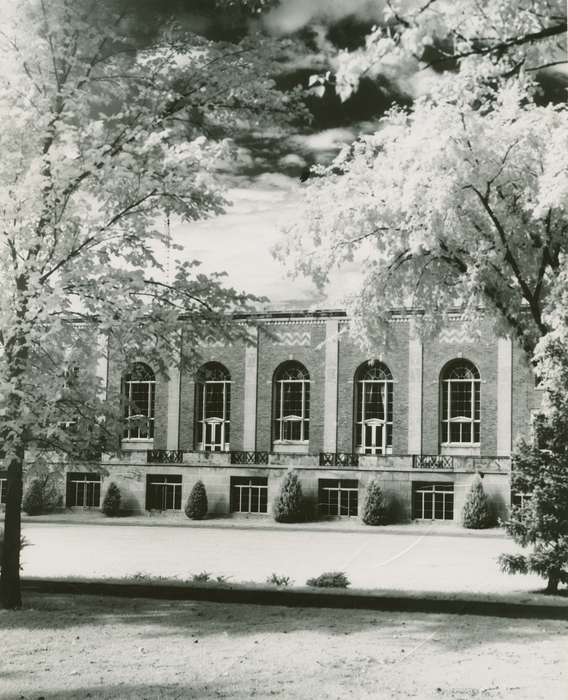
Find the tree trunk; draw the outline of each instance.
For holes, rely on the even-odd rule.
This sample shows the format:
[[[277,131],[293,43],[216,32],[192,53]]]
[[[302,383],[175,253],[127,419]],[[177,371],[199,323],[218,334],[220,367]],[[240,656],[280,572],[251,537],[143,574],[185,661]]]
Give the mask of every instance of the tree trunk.
[[[546,591],[547,594],[556,594],[558,591],[558,587],[560,580],[559,574],[555,571],[553,572],[549,572],[548,581]]]
[[[24,393],[23,378],[29,358],[29,350],[25,333],[20,326],[5,344],[7,375],[11,388],[5,400],[4,424],[0,433],[3,442],[2,447],[7,456],[8,464],[7,495],[4,523],[4,540],[3,544],[0,580],[0,601],[3,608],[13,609],[21,607],[20,566],[21,532],[21,508],[23,484],[23,468],[25,452],[25,430],[23,416],[22,397]],[[18,319],[24,319],[26,307],[25,304],[18,309]]]
[[[20,573],[21,521],[22,481],[24,449],[22,445],[12,457],[8,466],[7,495],[4,525],[4,538],[2,550],[2,558],[0,583],[1,603],[3,608],[11,609],[20,608],[22,604],[21,598]]]

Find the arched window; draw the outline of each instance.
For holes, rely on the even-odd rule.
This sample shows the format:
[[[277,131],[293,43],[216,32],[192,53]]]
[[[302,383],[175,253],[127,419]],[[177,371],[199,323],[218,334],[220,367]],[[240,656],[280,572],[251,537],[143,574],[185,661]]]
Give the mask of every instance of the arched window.
[[[156,384],[154,372],[148,365],[139,362],[133,364],[129,372],[124,375],[122,381],[122,392],[125,398],[125,426],[123,435],[124,439],[152,439],[154,435],[155,391]]]
[[[294,360],[281,365],[276,371],[274,377],[274,389],[273,393],[274,401],[273,417],[274,443],[290,442],[307,444],[309,440],[309,419],[310,385],[309,374],[304,366]]]
[[[393,406],[393,378],[389,369],[384,364],[377,362],[366,362],[358,370],[355,376],[356,384],[355,399],[356,403],[355,418],[355,441],[356,451],[362,454],[386,454],[392,452]]]
[[[480,440],[480,376],[476,366],[466,360],[456,360],[449,363],[444,369],[441,376],[442,408],[441,433],[441,443],[446,444],[462,444],[466,445],[479,444]]]
[[[209,451],[228,451],[230,444],[230,375],[227,369],[221,364],[212,362],[204,365],[197,374],[196,389],[196,419],[197,423],[196,438],[196,445],[198,450]]]

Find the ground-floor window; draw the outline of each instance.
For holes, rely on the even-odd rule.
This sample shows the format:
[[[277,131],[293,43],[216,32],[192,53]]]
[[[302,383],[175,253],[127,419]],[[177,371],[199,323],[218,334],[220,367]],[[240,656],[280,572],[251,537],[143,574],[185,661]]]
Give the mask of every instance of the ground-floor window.
[[[438,520],[453,520],[454,514],[454,484],[446,482],[414,482],[412,486],[413,492],[413,519]]]
[[[71,472],[67,473],[66,496],[66,503],[67,507],[100,507],[101,482],[101,475],[96,473]]]
[[[182,475],[170,474],[171,475],[152,474],[147,475],[146,494],[146,510],[181,510]]]
[[[7,472],[0,472],[0,505],[5,505],[7,500]]]
[[[531,496],[531,494],[526,492],[517,491],[511,490],[511,507],[523,507],[527,503]]]
[[[319,479],[318,486],[318,501],[320,514],[328,516],[357,516],[358,512],[358,479]]]
[[[231,512],[250,513],[267,513],[268,489],[268,481],[267,477],[231,477],[230,488]]]

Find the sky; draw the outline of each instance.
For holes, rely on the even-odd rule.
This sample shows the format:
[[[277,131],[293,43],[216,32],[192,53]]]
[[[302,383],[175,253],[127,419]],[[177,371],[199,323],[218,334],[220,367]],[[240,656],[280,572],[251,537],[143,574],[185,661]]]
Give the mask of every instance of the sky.
[[[207,220],[191,223],[170,222],[172,242],[184,246],[184,252],[175,251],[171,257],[201,260],[203,271],[227,271],[227,283],[240,290],[269,298],[266,308],[338,308],[354,277],[354,270],[345,270],[333,276],[333,282],[325,292],[318,290],[310,280],[303,277],[291,279],[281,263],[274,259],[271,250],[283,234],[283,227],[301,214],[302,190],[305,186],[299,178],[312,163],[329,163],[342,146],[352,142],[361,132],[374,130],[378,118],[393,99],[400,96],[394,85],[391,93],[383,86],[379,91],[367,84],[358,96],[344,106],[332,93],[318,101],[315,97],[311,104],[314,120],[309,133],[292,133],[275,143],[240,145],[234,173],[226,179],[228,206],[225,214]],[[318,60],[318,47],[331,39],[342,44],[360,40],[378,18],[377,0],[283,0],[276,8],[263,17],[264,29],[273,35],[280,36],[307,29],[312,32],[315,49],[312,53],[298,56],[295,68],[298,79],[306,83],[309,74],[320,71],[312,67]],[[223,20],[211,15],[192,14],[193,5],[173,1],[187,23],[212,36],[219,31],[226,39]]]
[[[329,89],[323,99],[312,98],[309,105],[314,117],[309,132],[292,133],[274,140],[269,137],[238,144],[237,156],[232,172],[224,177],[230,204],[224,214],[208,220],[191,223],[172,222],[170,228],[172,241],[185,247],[183,253],[176,250],[172,257],[201,260],[204,271],[226,271],[228,284],[246,292],[270,298],[266,308],[340,308],[344,297],[355,283],[357,270],[352,268],[337,271],[326,291],[317,290],[311,281],[303,277],[290,279],[282,265],[273,258],[271,250],[283,234],[283,227],[302,214],[303,183],[300,178],[313,163],[329,163],[342,146],[351,142],[361,133],[375,130],[384,111],[394,103],[409,104],[413,97],[424,91],[434,72],[421,71],[414,75],[376,82],[362,81],[358,94],[343,104]],[[137,8],[146,7],[150,15],[159,6],[161,11],[173,12],[186,27],[216,39],[234,40],[255,29],[261,21],[265,30],[275,36],[284,36],[299,32],[311,50],[298,55],[290,69],[293,79],[305,85],[310,74],[322,72],[321,60],[329,46],[353,49],[362,43],[365,35],[382,17],[383,0],[282,0],[260,20],[212,9],[212,0],[137,0]],[[119,2],[131,2],[135,0],[115,0]]]

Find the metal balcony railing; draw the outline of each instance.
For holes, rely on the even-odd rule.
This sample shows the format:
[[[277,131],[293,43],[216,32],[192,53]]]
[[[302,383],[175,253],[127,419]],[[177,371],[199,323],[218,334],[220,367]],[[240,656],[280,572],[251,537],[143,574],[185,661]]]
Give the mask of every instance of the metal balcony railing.
[[[359,454],[355,453],[333,452],[319,452],[319,466],[346,467],[359,467]]]
[[[179,464],[183,462],[183,450],[174,450],[152,449],[147,451],[147,463],[152,464],[152,463],[167,464]]]
[[[264,465],[269,463],[269,453],[265,451],[231,451],[230,455],[231,459],[230,460],[231,464],[240,465]]]
[[[441,455],[412,455],[412,468],[417,469],[446,470],[452,471],[454,468],[454,460],[453,456]]]

